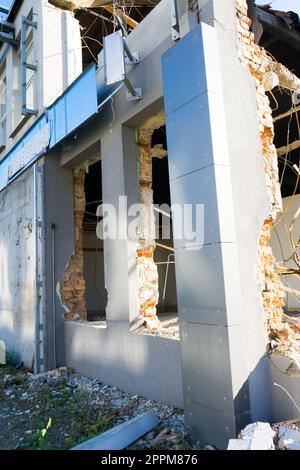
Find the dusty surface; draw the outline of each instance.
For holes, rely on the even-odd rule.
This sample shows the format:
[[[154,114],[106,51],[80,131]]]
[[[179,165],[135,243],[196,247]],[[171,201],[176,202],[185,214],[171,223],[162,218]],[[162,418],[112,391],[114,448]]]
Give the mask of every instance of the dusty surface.
[[[116,388],[103,384],[98,381],[71,373],[64,368],[35,376],[23,370],[17,370],[9,366],[0,366],[0,449],[68,449],[102,432],[126,421],[143,412],[154,409],[158,416],[160,423],[158,427],[131,446],[131,449],[176,449],[183,450],[191,448],[185,441],[184,420],[182,411],[166,405],[139,397],[130,395]]]
[[[161,337],[176,340],[180,340],[179,321],[178,314],[174,313],[164,313],[159,315],[159,328],[151,328],[142,320],[133,327],[131,331],[134,333],[142,334]]]

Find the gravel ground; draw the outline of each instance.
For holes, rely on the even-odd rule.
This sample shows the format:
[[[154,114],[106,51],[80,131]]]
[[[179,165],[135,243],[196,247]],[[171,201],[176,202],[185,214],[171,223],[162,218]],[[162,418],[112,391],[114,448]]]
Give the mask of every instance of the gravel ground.
[[[103,384],[98,380],[85,377],[73,373],[65,368],[58,369],[44,374],[34,375],[24,370],[17,370],[9,366],[0,366],[0,449],[68,449],[78,444],[134,417],[149,410],[155,410],[159,420],[159,426],[142,438],[131,445],[130,449],[137,449],[186,450],[191,448],[185,440],[184,418],[182,410],[171,407],[164,404],[126,393],[115,387]]]

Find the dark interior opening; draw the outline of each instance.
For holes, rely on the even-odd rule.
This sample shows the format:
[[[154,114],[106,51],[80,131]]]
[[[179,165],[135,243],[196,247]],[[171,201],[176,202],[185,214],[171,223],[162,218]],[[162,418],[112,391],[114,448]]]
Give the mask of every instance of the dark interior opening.
[[[293,101],[293,98],[291,92],[276,87],[269,96],[273,111],[275,134],[274,143],[277,149],[281,149],[290,145],[300,139],[300,116],[299,112],[293,112],[278,120],[275,119],[286,113],[288,113],[297,106]],[[289,197],[300,192],[300,176],[298,171],[300,163],[300,145],[299,148],[286,152],[282,155],[278,155],[279,175],[281,186],[281,193],[283,198]]]
[[[156,213],[159,223],[159,229],[156,240],[157,244],[154,257],[158,269],[159,281],[159,301],[157,309],[160,320],[170,315],[171,317],[178,313],[176,283],[175,272],[174,247],[172,228],[172,219],[162,214]],[[154,204],[161,206],[162,210],[167,212],[171,206],[170,181],[169,174],[168,159],[167,155],[163,158],[152,158],[152,168],[153,176],[152,181],[153,196]],[[152,142],[152,148],[159,146],[167,152],[167,144],[165,125],[153,133]],[[170,224],[170,235],[166,239],[166,234],[162,226],[166,224]]]
[[[102,181],[101,160],[89,166],[85,179],[85,191],[86,203],[84,220],[83,225],[83,243],[84,265],[84,273],[86,285],[86,299],[87,319],[92,322],[106,320],[107,292],[105,288],[104,265],[104,258],[103,241],[98,238],[96,232],[96,227],[99,220],[96,214],[97,208],[102,202]]]
[[[103,41],[103,37],[113,33],[116,29],[120,29],[120,27],[113,15],[113,14],[106,10],[105,7],[97,6],[92,8],[76,10],[75,16],[79,21],[81,28],[83,63],[83,69],[87,68],[92,63],[97,63],[98,55],[102,49]],[[141,6],[137,1],[135,5],[132,0],[129,2],[124,2],[120,8],[124,13],[126,15],[138,23],[142,21],[150,12],[155,7],[159,0],[151,0],[147,6],[145,3]],[[133,27],[123,19],[123,25],[129,35],[133,28]]]

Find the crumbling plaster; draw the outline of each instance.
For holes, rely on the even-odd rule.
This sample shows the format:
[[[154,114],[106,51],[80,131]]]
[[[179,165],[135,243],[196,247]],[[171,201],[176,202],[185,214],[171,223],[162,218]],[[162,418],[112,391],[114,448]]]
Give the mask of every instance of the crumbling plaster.
[[[139,227],[139,241],[137,251],[138,285],[138,302],[140,315],[149,323],[149,325],[154,327],[159,325],[156,308],[159,298],[159,284],[157,267],[154,261],[155,241],[155,218],[152,207],[153,201],[152,178],[152,160],[153,156],[152,145],[152,136],[154,131],[165,124],[165,117],[163,112],[160,112],[143,123],[138,129],[137,145],[138,149],[139,161],[140,202],[144,209],[141,215],[141,219]]]
[[[87,319],[85,296],[85,290],[86,288],[84,276],[83,236],[83,221],[85,210],[85,191],[84,187],[85,175],[85,164],[73,168],[73,175],[74,231],[74,251],[66,268],[64,274],[64,278],[60,285],[60,297],[66,311],[65,320],[74,320],[78,319],[85,320]]]
[[[263,305],[266,316],[267,328],[271,338],[279,340],[283,352],[288,353],[293,349],[295,338],[292,329],[283,320],[283,307],[285,303],[285,295],[283,285],[280,278],[275,269],[275,259],[270,244],[271,231],[277,218],[282,212],[282,202],[279,179],[277,152],[274,143],[274,127],[270,103],[266,92],[271,91],[276,85],[297,92],[300,88],[300,80],[284,66],[278,63],[270,57],[265,49],[256,44],[254,35],[251,29],[251,20],[248,16],[248,0],[236,0],[236,14],[238,37],[238,48],[240,58],[249,71],[255,81],[256,89],[258,118],[267,189],[270,205],[269,215],[264,222],[259,239],[259,253],[258,268],[262,289]]]

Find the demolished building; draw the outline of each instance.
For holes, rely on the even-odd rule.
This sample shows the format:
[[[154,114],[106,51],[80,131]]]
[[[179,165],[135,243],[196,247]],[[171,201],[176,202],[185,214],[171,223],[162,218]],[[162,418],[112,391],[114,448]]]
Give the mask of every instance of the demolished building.
[[[138,8],[124,2],[42,0],[38,5],[31,0],[15,1],[0,23],[1,124],[0,199],[0,337],[11,360],[39,372],[63,365],[131,392],[184,408],[187,426],[192,439],[222,448],[250,421],[294,419],[294,407],[274,385],[275,380],[300,399],[299,340],[297,314],[299,310],[300,185],[299,136],[300,71],[297,57],[300,46],[299,17],[256,6],[252,0],[164,0],[138,3]],[[153,203],[160,205],[204,204],[204,241],[190,251],[188,238],[171,236],[180,221],[175,212],[159,209],[160,226],[172,216],[171,235],[166,241],[161,230],[155,234],[152,217],[141,216],[136,238],[100,239],[96,234],[103,204],[111,204],[120,215],[119,196],[127,197],[128,206],[142,202],[151,213]],[[110,36],[125,45],[126,63],[118,83],[108,84],[107,62],[117,62],[111,49],[102,48]]]

